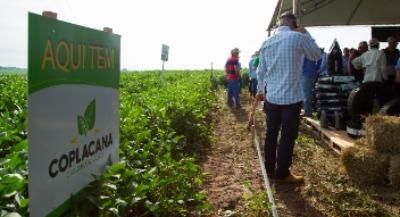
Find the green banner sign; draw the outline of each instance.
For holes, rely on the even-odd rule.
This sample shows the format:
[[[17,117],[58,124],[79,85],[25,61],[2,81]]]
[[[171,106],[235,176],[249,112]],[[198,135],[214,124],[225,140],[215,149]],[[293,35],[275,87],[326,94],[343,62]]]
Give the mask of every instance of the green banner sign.
[[[29,94],[54,85],[63,84],[85,84],[117,88],[119,84],[120,60],[120,36],[106,32],[95,30],[30,13],[29,16],[28,63],[29,73],[34,73],[35,75],[29,77]]]
[[[107,32],[92,29],[29,13],[28,50],[28,78],[29,84],[28,109],[29,186],[30,216],[59,216],[69,208],[71,201],[71,197],[76,197],[80,191],[93,181],[93,175],[99,175],[105,172],[106,166],[119,161],[119,92],[120,66],[120,36]]]

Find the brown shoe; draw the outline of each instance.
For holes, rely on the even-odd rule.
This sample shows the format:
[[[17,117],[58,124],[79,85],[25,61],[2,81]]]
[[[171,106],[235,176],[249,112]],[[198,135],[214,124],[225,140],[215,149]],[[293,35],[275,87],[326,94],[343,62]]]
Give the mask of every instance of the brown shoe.
[[[303,182],[304,179],[303,176],[297,176],[291,173],[288,173],[290,174],[286,177],[282,179],[278,179],[277,177],[276,182],[281,183],[299,183]]]

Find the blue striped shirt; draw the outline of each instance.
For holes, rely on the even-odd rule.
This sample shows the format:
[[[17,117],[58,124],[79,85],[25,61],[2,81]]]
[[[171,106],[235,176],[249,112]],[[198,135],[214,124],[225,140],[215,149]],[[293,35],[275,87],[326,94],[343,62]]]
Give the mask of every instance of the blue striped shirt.
[[[311,60],[317,60],[321,58],[321,50],[308,32],[304,33],[304,34],[290,30],[289,26],[282,26],[278,28],[277,33],[262,43],[258,76],[258,93],[264,93],[265,81],[267,84],[267,93],[266,98],[268,102],[280,105],[287,105],[296,103],[304,100],[304,96],[301,82],[302,70],[304,56]]]

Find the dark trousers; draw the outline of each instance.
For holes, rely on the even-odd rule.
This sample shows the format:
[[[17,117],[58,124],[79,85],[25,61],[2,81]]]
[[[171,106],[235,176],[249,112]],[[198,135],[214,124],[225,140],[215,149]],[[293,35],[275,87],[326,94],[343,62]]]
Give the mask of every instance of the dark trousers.
[[[265,143],[265,162],[267,173],[275,173],[276,178],[282,179],[289,175],[289,169],[292,163],[292,159],[295,140],[298,135],[300,120],[300,114],[302,102],[288,105],[278,105],[266,102],[266,112],[267,116],[266,121],[267,125]],[[278,135],[281,128],[280,140],[278,145]]]
[[[249,87],[249,91],[252,96],[255,96],[257,92],[257,83],[258,85],[257,80],[257,78],[251,78],[250,81]]]
[[[385,82],[388,84],[393,88],[396,93],[399,98],[400,96],[400,85],[399,83],[395,83],[395,81],[396,75],[388,75],[388,80]]]
[[[364,74],[362,71],[363,70],[354,70],[353,73],[354,73],[355,81],[361,83],[363,82]]]

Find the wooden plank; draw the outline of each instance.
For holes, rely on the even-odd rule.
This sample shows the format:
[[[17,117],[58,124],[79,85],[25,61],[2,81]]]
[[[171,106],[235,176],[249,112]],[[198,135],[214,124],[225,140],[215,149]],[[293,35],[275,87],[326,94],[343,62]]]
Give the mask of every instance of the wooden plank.
[[[318,121],[308,117],[305,117],[306,124],[310,127],[314,134],[317,136],[331,147],[336,153],[340,154],[340,152],[346,148],[347,148],[354,145],[355,140],[352,138],[348,136],[346,131],[340,130],[322,128],[318,122]]]

